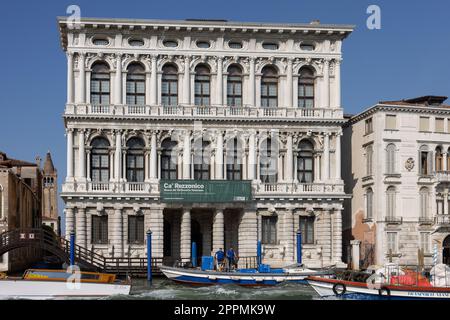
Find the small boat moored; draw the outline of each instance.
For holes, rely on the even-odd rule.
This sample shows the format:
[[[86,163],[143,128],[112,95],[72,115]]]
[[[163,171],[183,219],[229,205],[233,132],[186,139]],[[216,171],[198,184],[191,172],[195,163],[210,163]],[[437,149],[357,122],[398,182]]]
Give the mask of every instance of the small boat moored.
[[[324,275],[329,274],[329,272],[313,270],[302,267],[275,269],[269,269],[265,272],[261,272],[256,269],[238,269],[226,272],[222,272],[211,270],[207,270],[182,268],[163,266],[160,269],[167,278],[177,282],[196,285],[234,284],[244,286],[271,286],[278,285],[282,283],[301,283],[306,284],[305,280],[308,276],[315,275]]]
[[[128,281],[119,281],[114,274],[109,274],[93,272],[69,272],[65,270],[35,269],[30,269],[25,271],[23,277],[3,277],[0,281],[0,299],[9,299],[13,298],[20,299],[46,299],[72,297],[78,298],[91,297],[104,297],[116,295],[129,295],[131,288],[131,283]]]

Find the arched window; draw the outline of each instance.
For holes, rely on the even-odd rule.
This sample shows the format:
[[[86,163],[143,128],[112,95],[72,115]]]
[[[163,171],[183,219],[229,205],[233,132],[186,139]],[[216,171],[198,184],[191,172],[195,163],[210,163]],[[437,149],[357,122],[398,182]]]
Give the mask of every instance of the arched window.
[[[237,138],[233,139],[234,140],[229,140],[226,145],[227,149],[226,150],[226,167],[227,171],[226,174],[227,180],[242,180],[242,153],[241,146]]]
[[[200,106],[210,106],[210,69],[206,65],[200,64],[195,69],[195,105]]]
[[[210,142],[206,141],[198,140],[194,143],[194,180],[210,180],[210,158],[211,154],[210,149]]]
[[[99,62],[94,64],[92,68],[91,79],[90,91],[91,97],[91,104],[104,105],[110,105],[110,71],[109,66],[103,62]]]
[[[162,72],[161,97],[162,105],[167,106],[176,106],[178,103],[178,71],[176,66],[171,64],[167,64],[163,67]]]
[[[391,218],[395,217],[396,203],[396,191],[395,187],[391,187],[393,186],[389,187],[388,187],[386,195],[387,195],[387,202],[386,204],[387,208],[386,213],[387,217]]]
[[[129,65],[128,69],[126,87],[126,103],[129,105],[145,105],[145,69],[140,63],[134,63]]]
[[[145,145],[144,141],[140,138],[132,138],[128,140],[127,145],[128,150],[127,153],[126,161],[127,182],[144,182],[145,177],[144,160],[144,151]]]
[[[300,183],[313,183],[314,177],[314,160],[313,153],[314,149],[312,143],[306,140],[302,140],[299,145],[299,150],[297,160],[297,178]]]
[[[276,69],[272,66],[267,66],[262,69],[261,88],[261,107],[277,107],[278,103],[278,74]]]
[[[443,155],[441,147],[437,147],[435,153],[435,171],[438,172],[443,171]]]
[[[278,178],[277,171],[277,161],[278,153],[277,146],[276,142],[273,142],[272,139],[268,138],[261,143],[260,150],[260,179],[262,183],[276,183]]]
[[[237,65],[232,65],[228,68],[227,89],[227,106],[233,106],[242,107],[242,69]]]
[[[389,174],[394,174],[396,169],[395,163],[396,157],[396,146],[393,144],[389,144],[386,149],[386,173]]]
[[[176,180],[178,177],[177,162],[177,158],[175,153],[175,149],[177,145],[177,143],[168,138],[162,142],[161,147],[162,148],[161,155],[161,180]]]
[[[91,147],[91,177],[92,181],[97,182],[103,182],[101,183],[109,182],[110,165],[109,150],[110,145],[107,139],[102,137],[99,137],[92,140]]]
[[[419,152],[419,160],[420,158],[419,167],[419,174],[424,175],[429,175],[431,171],[430,164],[431,163],[429,153],[428,147],[425,145],[423,146],[421,146]]]
[[[373,190],[370,188],[368,188],[366,192],[366,218],[368,219],[372,219],[373,217]]]
[[[366,172],[367,176],[371,176],[373,173],[373,146],[371,145],[366,148]]]
[[[314,108],[314,74],[313,70],[307,67],[302,67],[299,72],[298,87],[298,108]]]
[[[429,192],[428,188],[424,187],[420,189],[420,218],[424,218],[423,219],[428,217],[429,205]]]

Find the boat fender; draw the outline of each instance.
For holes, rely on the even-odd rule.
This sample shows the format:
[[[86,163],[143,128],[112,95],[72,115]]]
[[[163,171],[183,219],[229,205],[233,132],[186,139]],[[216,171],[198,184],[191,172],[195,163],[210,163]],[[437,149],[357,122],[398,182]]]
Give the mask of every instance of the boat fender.
[[[379,296],[384,296],[382,295],[389,297],[391,296],[391,292],[389,288],[383,287],[378,290],[379,292]],[[387,294],[383,294],[384,291]]]
[[[340,296],[340,295],[344,295],[346,293],[347,289],[346,290],[346,285],[342,283],[338,283],[334,284],[332,289],[335,295]]]

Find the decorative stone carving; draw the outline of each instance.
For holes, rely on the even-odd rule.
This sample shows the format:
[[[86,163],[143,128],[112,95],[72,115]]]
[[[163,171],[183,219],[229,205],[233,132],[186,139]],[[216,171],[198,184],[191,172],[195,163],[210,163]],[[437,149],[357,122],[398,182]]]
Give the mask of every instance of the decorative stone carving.
[[[415,160],[412,158],[408,158],[405,163],[405,167],[409,172],[413,170],[415,166]]]

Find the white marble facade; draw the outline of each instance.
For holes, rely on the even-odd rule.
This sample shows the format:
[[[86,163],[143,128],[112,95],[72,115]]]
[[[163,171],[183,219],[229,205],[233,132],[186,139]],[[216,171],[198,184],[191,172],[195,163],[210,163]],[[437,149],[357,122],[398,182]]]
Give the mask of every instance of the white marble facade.
[[[62,17],[59,22],[62,45],[68,60],[67,101],[64,116],[67,141],[67,174],[62,194],[65,203],[66,235],[75,230],[78,243],[106,255],[145,257],[144,232],[149,229],[153,231],[154,257],[163,257],[168,261],[190,259],[191,241],[200,242],[202,254],[207,255],[221,247],[235,247],[241,257],[256,255],[257,240],[263,240],[264,261],[276,265],[290,264],[295,261],[296,233],[302,220],[309,236],[303,247],[304,262],[310,266],[333,265],[342,261],[342,219],[343,201],[346,197],[341,176],[341,138],[344,121],[340,93],[341,42],[352,32],[353,26],[310,24],[268,24],[215,21],[184,21],[84,19],[72,29]],[[159,182],[160,178],[193,179],[206,176],[213,180],[241,179],[251,180],[254,201],[247,203],[177,205],[160,201]],[[268,140],[271,147],[271,171],[264,168]],[[207,162],[196,162],[198,149],[205,151]],[[167,169],[168,149],[172,165]],[[237,163],[232,172],[228,166]]]

